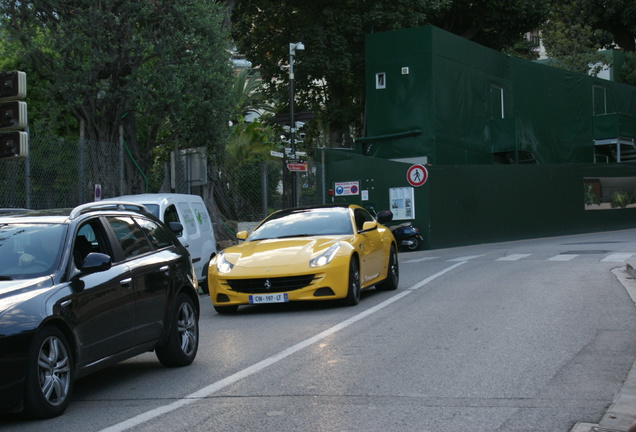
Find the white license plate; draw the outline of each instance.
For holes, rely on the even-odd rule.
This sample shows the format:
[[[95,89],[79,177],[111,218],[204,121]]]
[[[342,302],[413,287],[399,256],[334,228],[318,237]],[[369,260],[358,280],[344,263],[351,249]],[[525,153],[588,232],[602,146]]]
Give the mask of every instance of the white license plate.
[[[276,293],[274,294],[253,295],[249,295],[249,303],[252,304],[279,303],[284,303],[289,301],[287,293]]]

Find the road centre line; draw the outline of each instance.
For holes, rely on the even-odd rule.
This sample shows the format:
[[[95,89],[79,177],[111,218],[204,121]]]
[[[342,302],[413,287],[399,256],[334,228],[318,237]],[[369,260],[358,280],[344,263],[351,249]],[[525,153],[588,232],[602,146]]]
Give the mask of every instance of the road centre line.
[[[312,345],[365,318],[399,300],[416,290],[458,267],[467,261],[462,261],[443,270],[398,293],[386,300],[322,332],[255,364],[207,386],[170,404],[156,408],[104,429],[100,432],[122,432],[178,409],[184,406],[208,397],[215,393],[276,363],[307,347]]]

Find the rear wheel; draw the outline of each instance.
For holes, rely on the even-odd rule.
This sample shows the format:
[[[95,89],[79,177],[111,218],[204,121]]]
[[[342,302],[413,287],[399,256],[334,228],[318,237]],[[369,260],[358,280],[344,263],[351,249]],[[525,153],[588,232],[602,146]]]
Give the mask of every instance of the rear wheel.
[[[385,280],[376,286],[376,289],[386,291],[393,290],[397,289],[399,282],[399,269],[397,253],[394,246],[392,246],[390,252],[389,256],[387,276]]]
[[[406,246],[406,249],[410,251],[414,251],[419,249],[420,243],[420,242],[417,236],[415,236],[410,239],[412,243]]]
[[[352,257],[350,263],[348,282],[348,288],[347,297],[343,300],[344,305],[350,306],[354,306],[358,304],[360,300],[361,287],[360,286],[360,280],[359,265],[357,259],[354,257]]]
[[[185,366],[191,364],[196,356],[198,348],[199,339],[198,316],[192,299],[187,294],[179,294],[171,319],[169,333],[167,341],[163,345],[156,347],[156,354],[160,362],[166,366]]]
[[[25,411],[27,415],[36,418],[51,418],[62,414],[69,404],[73,385],[73,359],[70,354],[71,350],[66,338],[60,329],[52,326],[43,328],[35,337],[28,353],[25,396]]]

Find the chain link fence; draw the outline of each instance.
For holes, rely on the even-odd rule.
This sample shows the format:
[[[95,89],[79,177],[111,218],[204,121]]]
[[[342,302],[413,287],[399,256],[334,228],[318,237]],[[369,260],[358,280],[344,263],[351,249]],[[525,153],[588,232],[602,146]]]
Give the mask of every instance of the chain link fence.
[[[144,174],[127,152],[124,143],[105,143],[86,140],[70,141],[48,136],[38,136],[30,135],[30,153],[28,158],[0,159],[0,207],[41,209],[52,208],[69,208],[95,200],[99,190],[100,197],[114,197],[131,193],[156,192],[190,193],[202,196],[212,217],[217,238],[221,242],[234,240],[236,232],[247,223],[255,223],[273,211],[287,207],[319,204],[324,202],[322,179],[324,175],[324,168],[321,163],[308,162],[308,170],[292,173],[288,171],[283,160],[277,158],[243,161],[220,168],[209,163],[204,155],[204,179],[199,178],[194,182],[188,164],[175,157],[174,164],[166,163],[158,179],[153,182],[156,190],[148,190],[148,182]],[[291,189],[296,184],[296,203],[292,200]],[[199,169],[195,174],[202,175]]]

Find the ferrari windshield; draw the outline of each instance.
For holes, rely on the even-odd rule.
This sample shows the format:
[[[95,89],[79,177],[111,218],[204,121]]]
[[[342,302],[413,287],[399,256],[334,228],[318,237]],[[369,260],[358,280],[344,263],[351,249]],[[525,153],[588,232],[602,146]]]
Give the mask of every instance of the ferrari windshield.
[[[333,208],[321,208],[286,210],[274,213],[258,226],[256,230],[249,236],[248,241],[289,237],[314,236],[339,235],[344,235],[353,234],[353,226],[348,208],[340,207]]]
[[[29,224],[17,223],[15,224],[0,224],[0,278],[5,280],[31,278],[50,274],[56,267],[61,255],[62,241],[67,226],[56,224]]]

